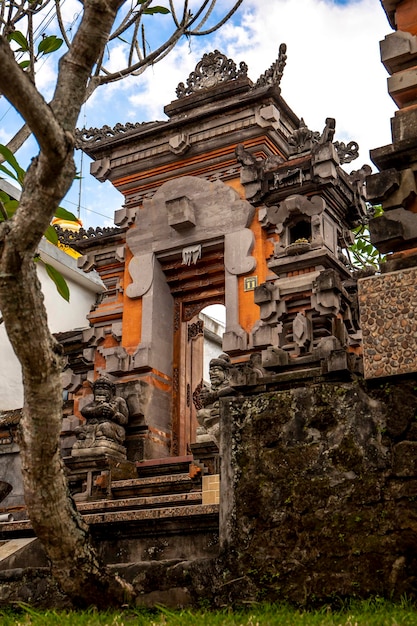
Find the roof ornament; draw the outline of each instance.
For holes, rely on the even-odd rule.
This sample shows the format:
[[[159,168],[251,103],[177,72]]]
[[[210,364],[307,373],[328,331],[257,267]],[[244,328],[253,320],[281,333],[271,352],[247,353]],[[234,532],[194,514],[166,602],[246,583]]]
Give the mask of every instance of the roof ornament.
[[[300,153],[311,149],[312,145],[319,142],[320,137],[320,133],[316,131],[311,131],[306,125],[303,118],[300,118],[299,128],[295,130],[288,138],[288,142],[292,153]]]
[[[287,47],[285,43],[281,43],[279,49],[279,53],[278,58],[265,73],[260,76],[255,84],[254,88],[257,88],[267,86],[279,85],[281,81],[286,63],[287,57],[286,53]]]
[[[336,150],[341,164],[349,163],[359,157],[359,147],[358,143],[354,141],[350,141],[347,145],[343,142],[336,141],[334,144]]]
[[[100,128],[95,128],[91,127],[88,129],[84,128],[75,130],[76,147],[81,149],[84,142],[91,142],[89,143],[97,142],[110,137],[114,137],[115,135],[128,133],[129,131],[136,130],[153,122],[138,122],[134,123],[128,122],[125,124],[117,123],[113,128],[107,125]]]
[[[326,121],[325,127],[322,133],[315,131],[311,131],[306,125],[303,118],[300,118],[299,126],[288,138],[289,145],[291,154],[298,154],[312,149],[317,144],[324,144],[333,141],[336,125],[335,119],[328,117]]]
[[[213,52],[204,54],[201,60],[197,65],[195,69],[188,77],[186,87],[183,82],[179,84],[176,90],[176,94],[179,99],[202,90],[216,86],[220,83],[246,77],[248,68],[245,62],[241,62],[238,70],[235,62],[224,55],[217,50]]]

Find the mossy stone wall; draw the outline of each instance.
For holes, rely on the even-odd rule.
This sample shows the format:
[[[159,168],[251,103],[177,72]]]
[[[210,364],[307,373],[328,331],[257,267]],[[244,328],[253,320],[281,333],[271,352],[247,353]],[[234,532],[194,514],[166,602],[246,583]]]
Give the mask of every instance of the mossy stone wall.
[[[253,599],[287,600],[301,604],[328,601],[337,598],[355,597],[416,595],[417,584],[417,378],[373,385],[357,380],[346,382],[324,382],[283,390],[276,390],[224,400],[222,417],[221,546],[226,565],[225,583],[230,582],[236,600],[240,595]]]

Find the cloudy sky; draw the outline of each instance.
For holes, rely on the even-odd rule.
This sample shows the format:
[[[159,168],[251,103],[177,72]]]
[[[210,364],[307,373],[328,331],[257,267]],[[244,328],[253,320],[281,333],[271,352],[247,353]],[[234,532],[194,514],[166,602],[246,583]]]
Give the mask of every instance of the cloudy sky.
[[[351,169],[356,169],[364,163],[371,163],[368,150],[390,143],[390,119],[397,108],[386,92],[387,74],[379,58],[379,43],[391,30],[379,0],[245,0],[231,22],[209,38],[197,38],[182,42],[163,60],[141,76],[128,79],[97,91],[84,107],[79,126],[96,127],[109,124],[166,119],[162,107],[175,99],[175,89],[179,82],[184,82],[204,53],[218,49],[239,64],[242,60],[248,64],[248,76],[255,81],[277,58],[280,43],[287,43],[287,63],[281,85],[283,97],[298,116],[303,117],[310,130],[322,130],[327,116],[336,118],[336,139],[342,141],[358,141],[360,148],[360,158],[351,164]],[[89,175],[89,160],[84,156],[81,190],[77,182],[62,205],[75,212],[80,203],[82,220],[86,226],[111,225],[114,212],[124,200],[108,183],[99,183]],[[0,142],[6,143],[20,122],[4,98],[0,98]],[[53,84],[53,65],[49,62],[42,67],[40,76],[46,97]],[[80,5],[77,0],[66,0],[66,16],[68,27],[76,23]],[[157,33],[168,27],[170,16],[152,16]],[[33,142],[20,151],[22,164],[35,154],[36,146]],[[123,60],[124,51],[121,44],[110,60],[114,66]],[[219,0],[220,8],[225,11],[232,4],[231,0]],[[158,4],[165,5],[164,0],[159,0]]]

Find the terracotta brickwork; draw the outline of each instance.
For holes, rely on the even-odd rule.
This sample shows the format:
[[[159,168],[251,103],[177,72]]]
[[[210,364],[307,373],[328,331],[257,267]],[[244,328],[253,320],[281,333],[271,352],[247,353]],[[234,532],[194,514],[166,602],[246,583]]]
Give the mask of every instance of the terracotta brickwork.
[[[417,334],[417,267],[359,280],[358,284],[363,342],[364,373],[366,378],[374,378],[414,372],[417,370],[417,355],[415,349]]]

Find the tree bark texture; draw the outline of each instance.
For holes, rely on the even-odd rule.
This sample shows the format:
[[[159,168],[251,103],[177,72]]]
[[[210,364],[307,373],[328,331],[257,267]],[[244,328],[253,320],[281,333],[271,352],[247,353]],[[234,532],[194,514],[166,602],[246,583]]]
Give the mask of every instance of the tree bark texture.
[[[77,605],[117,606],[132,599],[132,588],[102,566],[91,543],[88,528],[78,513],[68,490],[60,450],[62,396],[61,375],[63,363],[58,345],[48,330],[46,311],[34,261],[37,246],[57,207],[70,186],[75,174],[73,159],[73,133],[84,97],[88,78],[96,60],[102,51],[122,0],[85,0],[83,19],[69,51],[61,60],[55,95],[49,106],[17,64],[6,40],[0,37],[0,90],[24,118],[39,142],[40,152],[26,173],[19,207],[12,219],[0,224],[0,308],[9,338],[21,364],[24,389],[24,404],[20,430],[20,443],[26,506],[35,532],[42,543],[51,562],[54,575],[62,588]]]

